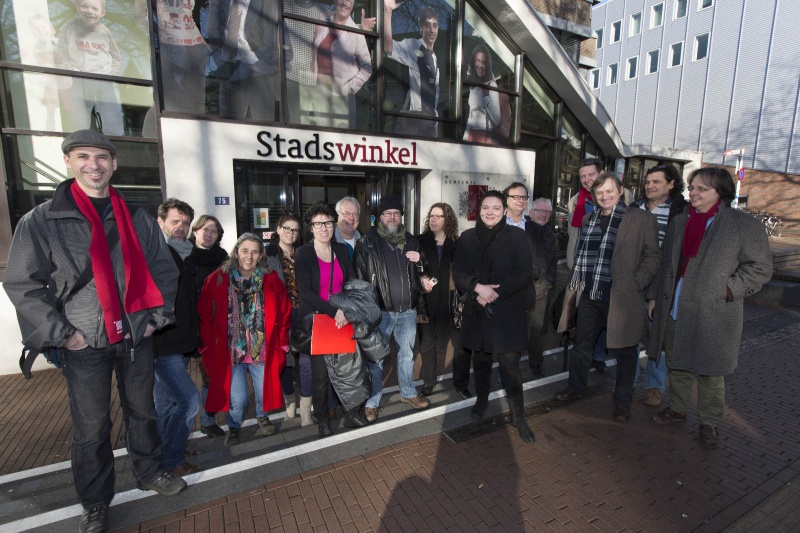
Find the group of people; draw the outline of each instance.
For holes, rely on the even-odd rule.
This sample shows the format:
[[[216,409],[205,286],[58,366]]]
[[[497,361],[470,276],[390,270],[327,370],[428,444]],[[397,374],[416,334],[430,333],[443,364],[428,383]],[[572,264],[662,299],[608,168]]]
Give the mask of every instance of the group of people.
[[[220,246],[224,228],[213,215],[201,215],[193,225],[194,211],[187,203],[170,197],[159,207],[156,219],[127,203],[109,182],[117,166],[116,147],[101,133],[79,129],[61,143],[65,163],[75,177],[59,184],[52,199],[23,216],[15,230],[3,286],[17,311],[25,345],[42,352],[56,349],[67,384],[73,428],[72,460],[75,487],[84,508],[79,531],[105,531],[114,490],[114,466],[109,411],[112,371],[116,374],[126,425],[126,443],[138,488],[170,496],[187,488],[182,476],[200,470],[186,459],[186,443],[199,410],[202,432],[209,437],[225,436],[226,445],[238,443],[249,398],[247,374],[253,385],[258,436],[277,433],[268,412],[285,407],[288,418],[297,415],[296,375],[299,379],[299,411],[302,425],[317,423],[319,437],[332,435],[331,422],[340,403],[344,427],[360,427],[378,420],[383,389],[383,366],[393,338],[401,402],[416,410],[428,409],[449,342],[453,345],[453,387],[462,398],[470,399],[470,365],[474,375],[473,419],[482,419],[487,409],[494,360],[510,407],[512,425],[526,443],[536,439],[525,419],[520,359],[526,351],[534,377],[544,376],[542,348],[546,309],[556,287],[557,240],[550,223],[552,204],[537,198],[527,218],[528,187],[520,182],[484,193],[475,226],[460,233],[454,209],[444,202],[431,205],[421,234],[413,236],[403,222],[405,206],[400,196],[385,195],[378,201],[378,223],[363,236],[358,230],[361,204],[353,197],[312,205],[303,216],[283,214],[268,247],[252,232],[239,236],[229,255]],[[593,351],[608,350],[617,360],[613,418],[629,421],[641,334],[649,328],[646,404],[659,405],[669,376],[669,406],[652,416],[654,424],[684,423],[695,376],[699,384],[700,443],[715,448],[724,405],[724,375],[735,370],[743,318],[743,300],[771,277],[771,263],[766,236],[756,221],[729,206],[735,191],[730,173],[720,167],[699,168],[688,177],[689,203],[682,199],[683,183],[675,168],[662,164],[647,171],[644,198],[627,206],[622,182],[594,159],[581,163],[581,190],[572,201],[572,264],[559,329],[577,328],[570,359],[568,387],[555,396],[565,402],[586,392]],[[353,323],[359,343],[369,335],[371,346],[343,353],[316,355],[293,335],[318,314],[327,315],[339,329]],[[414,384],[414,347],[420,337],[422,389]],[[197,358],[203,382],[199,392],[186,368]],[[215,423],[219,412],[226,414],[228,433]],[[304,223],[312,238],[300,244]]]
[[[570,201],[570,237],[567,259],[571,267],[559,328],[560,332],[575,327],[575,345],[570,354],[568,386],[555,396],[562,402],[581,396],[587,390],[591,365],[602,369],[592,355],[607,352],[617,360],[613,418],[624,423],[630,419],[634,385],[638,371],[639,344],[644,335],[648,357],[644,404],[660,407],[669,377],[669,405],[651,417],[655,424],[684,423],[695,377],[698,383],[699,443],[711,449],[718,445],[718,427],[724,411],[724,377],[736,368],[742,329],[744,298],[758,291],[771,277],[772,266],[767,237],[755,219],[729,206],[735,195],[735,184],[729,172],[720,166],[693,170],[688,179],[689,203],[683,197],[684,182],[672,165],[659,165],[647,170],[644,184],[645,197],[629,204],[621,180],[613,173],[603,171],[602,161],[591,159],[581,162],[579,172],[581,188]]]

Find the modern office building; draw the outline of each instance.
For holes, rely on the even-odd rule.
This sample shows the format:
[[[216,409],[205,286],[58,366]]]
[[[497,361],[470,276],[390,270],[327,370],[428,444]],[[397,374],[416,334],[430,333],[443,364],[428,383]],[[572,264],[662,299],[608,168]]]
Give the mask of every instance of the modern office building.
[[[744,149],[745,178],[741,191],[749,197],[748,208],[768,210],[779,213],[792,228],[798,229],[797,181],[800,168],[799,98],[800,94],[800,52],[794,44],[794,22],[800,15],[800,2],[768,0],[609,0],[593,7],[592,26],[596,41],[596,68],[587,71],[587,81],[615,124],[623,142],[630,145],[645,144],[702,152],[704,164],[736,166],[736,155],[724,157],[725,151]],[[635,183],[646,166],[635,159],[628,161],[627,179]]]
[[[59,143],[68,132],[86,127],[104,131],[117,144],[119,167],[112,182],[130,202],[153,212],[164,197],[177,197],[190,203],[198,214],[211,213],[220,219],[226,232],[222,245],[229,248],[239,233],[253,230],[268,237],[283,210],[299,212],[319,200],[333,202],[346,195],[357,197],[362,207],[361,230],[371,227],[379,197],[389,193],[403,196],[408,229],[418,232],[429,205],[442,200],[455,206],[463,230],[475,223],[475,202],[487,188],[501,189],[513,181],[526,181],[535,196],[546,196],[562,207],[577,188],[577,162],[584,157],[601,157],[611,169],[632,155],[664,158],[690,170],[700,164],[699,153],[625,146],[613,122],[588,87],[575,62],[527,0],[407,0],[386,13],[383,0],[75,0],[10,0],[0,3],[0,91],[2,151],[1,174],[8,194],[0,198],[0,266],[4,267],[12,231],[22,215],[51,196],[55,187],[67,177]],[[0,293],[0,337],[9,347],[20,341],[6,294]],[[593,1],[563,0],[548,21],[588,35],[589,29],[559,16],[562,3],[573,12],[587,12]]]

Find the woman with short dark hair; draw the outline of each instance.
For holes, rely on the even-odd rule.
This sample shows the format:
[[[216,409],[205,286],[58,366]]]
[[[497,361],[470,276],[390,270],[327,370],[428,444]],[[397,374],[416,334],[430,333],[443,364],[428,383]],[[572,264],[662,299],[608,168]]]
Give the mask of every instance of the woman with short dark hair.
[[[724,375],[732,373],[736,369],[743,325],[743,301],[771,278],[772,262],[768,239],[763,228],[754,217],[729,207],[735,196],[735,185],[729,172],[721,166],[697,169],[689,176],[689,198],[691,207],[675,218],[668,228],[664,243],[664,260],[657,276],[648,293],[649,312],[653,322],[647,347],[648,354],[659,354],[664,350],[669,370],[669,406],[651,418],[655,424],[685,423],[688,401],[696,379],[698,383],[697,407],[700,425],[699,442],[705,447],[716,448],[718,439],[718,427],[724,411]]]
[[[576,339],[569,360],[568,386],[554,397],[561,402],[581,396],[588,386],[592,353],[599,333],[605,325],[607,332],[607,346],[617,363],[613,418],[622,422],[629,420],[637,358],[636,350],[645,320],[642,310],[644,303],[644,291],[658,271],[661,256],[658,244],[658,229],[655,217],[645,211],[626,207],[622,183],[616,175],[606,172],[597,177],[592,186],[592,196],[596,207],[593,212],[584,216],[578,251],[567,288],[559,332],[566,331],[568,317],[577,310]]]
[[[506,197],[497,190],[486,192],[481,201],[479,217],[474,228],[466,230],[460,237],[452,267],[454,281],[459,288],[467,292],[469,296],[464,309],[460,343],[464,351],[472,354],[476,394],[476,402],[471,411],[472,419],[482,419],[488,406],[493,358],[496,358],[502,373],[502,382],[511,412],[512,424],[525,442],[534,442],[535,438],[525,419],[522,381],[519,363],[521,354],[527,347],[526,290],[533,278],[532,255],[525,232],[506,224]]]

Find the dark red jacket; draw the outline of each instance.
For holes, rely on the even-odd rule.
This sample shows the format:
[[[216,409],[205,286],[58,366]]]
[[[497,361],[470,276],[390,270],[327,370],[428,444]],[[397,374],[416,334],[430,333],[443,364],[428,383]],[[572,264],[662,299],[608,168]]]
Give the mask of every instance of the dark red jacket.
[[[209,377],[208,393],[205,408],[209,412],[230,411],[230,387],[232,368],[232,356],[230,352],[228,333],[228,297],[230,276],[217,269],[207,277],[200,295],[198,306],[202,344],[201,352],[204,366]],[[264,365],[263,400],[263,411],[267,411],[283,407],[284,401],[279,377],[285,365],[285,346],[288,350],[291,306],[287,291],[275,271],[266,275],[263,283],[266,350]]]

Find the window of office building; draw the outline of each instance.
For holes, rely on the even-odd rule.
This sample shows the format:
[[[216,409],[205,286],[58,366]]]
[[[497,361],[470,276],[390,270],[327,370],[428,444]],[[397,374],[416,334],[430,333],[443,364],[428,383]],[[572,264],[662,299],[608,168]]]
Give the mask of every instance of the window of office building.
[[[655,28],[661,26],[663,23],[663,14],[664,6],[663,2],[652,6],[651,10],[650,29]]]
[[[526,67],[523,76],[523,92],[521,116],[521,131],[554,137],[556,133],[556,123],[558,98],[538,73]]]
[[[698,9],[704,9],[713,6],[713,0],[699,0],[698,5]]]
[[[602,49],[603,45],[603,28],[599,28],[595,30],[596,44],[596,49]]]
[[[638,61],[638,57],[635,56],[627,59],[626,79],[629,80],[637,78]]]
[[[641,23],[642,13],[638,12],[630,15],[629,32],[629,36],[635,36],[641,34]]]
[[[506,145],[514,142],[512,126],[514,111],[518,100],[517,96],[516,65],[517,56],[500,36],[500,32],[495,31],[482,19],[471,5],[466,4],[462,44],[462,140],[487,144]]]
[[[592,69],[589,73],[589,79],[590,85],[592,89],[598,89],[599,87],[599,69]]]
[[[648,57],[647,74],[652,74],[658,72],[659,66],[660,52],[659,48],[648,52]]]
[[[695,37],[694,50],[694,61],[705,59],[708,55],[709,39],[709,34],[705,33]]]
[[[607,77],[607,85],[613,85],[617,83],[618,65],[619,64],[615,63],[608,66]]]
[[[688,7],[688,0],[676,0],[674,18],[676,19],[681,18],[686,16]]]
[[[621,33],[622,21],[620,20],[613,23],[612,24],[611,37],[610,41],[612,44],[618,42],[621,38]]]
[[[670,53],[669,64],[670,68],[673,67],[680,66],[682,63],[682,52],[683,42],[678,42],[670,45]]]

